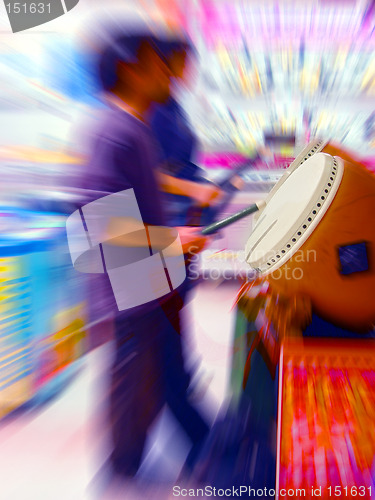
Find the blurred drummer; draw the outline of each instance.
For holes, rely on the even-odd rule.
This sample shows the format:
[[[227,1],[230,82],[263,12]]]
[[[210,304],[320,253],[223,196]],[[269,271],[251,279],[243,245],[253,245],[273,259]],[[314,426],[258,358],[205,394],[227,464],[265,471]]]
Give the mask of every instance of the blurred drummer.
[[[163,297],[128,310],[115,312],[115,357],[111,372],[110,418],[113,441],[113,449],[109,459],[109,465],[112,471],[123,477],[131,477],[136,474],[141,463],[148,431],[164,404],[167,404],[190,440],[192,447],[186,463],[187,469],[191,468],[209,429],[205,420],[188,400],[189,373],[185,370],[181,341],[183,329],[180,323],[181,300],[176,289]],[[155,238],[162,246],[168,239],[170,231],[166,224],[155,175],[157,163],[153,138],[149,128],[149,111],[153,102],[163,102],[169,95],[170,74],[164,60],[161,40],[144,24],[133,26],[125,23],[118,26],[118,36],[108,29],[108,34],[98,56],[98,67],[102,86],[107,95],[108,109],[104,110],[93,138],[91,159],[89,163],[90,173],[87,180],[98,184],[97,189],[109,194],[133,188],[144,224],[153,228]],[[126,218],[116,217],[111,220],[106,239],[118,246],[140,247],[147,243],[135,233],[129,236]],[[186,254],[193,245],[195,251],[203,248],[207,240],[191,228],[178,228],[183,249]],[[148,283],[136,283],[134,293],[141,293],[143,287]],[[114,239],[112,234],[123,235]]]
[[[198,145],[198,141],[186,113],[177,100],[176,95],[181,84],[187,86],[191,76],[189,71],[194,55],[194,50],[190,42],[181,38],[181,40],[165,44],[164,51],[167,58],[169,70],[173,79],[173,85],[169,99],[164,103],[156,105],[150,124],[154,135],[160,145],[160,168],[159,179],[162,190],[166,193],[166,209],[171,225],[190,225],[192,204],[202,208],[219,202],[222,194],[221,190],[206,179],[204,170],[196,165],[194,161]]]

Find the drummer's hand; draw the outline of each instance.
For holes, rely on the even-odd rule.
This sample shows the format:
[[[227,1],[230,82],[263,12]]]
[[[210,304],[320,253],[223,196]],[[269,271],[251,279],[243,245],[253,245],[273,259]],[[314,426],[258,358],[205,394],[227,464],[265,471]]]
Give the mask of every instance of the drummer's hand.
[[[223,196],[223,191],[218,187],[214,185],[200,184],[197,183],[196,190],[194,197],[199,204],[203,207],[211,206],[219,203]]]
[[[238,174],[231,179],[230,183],[235,189],[239,191],[242,190],[245,184],[245,182]]]
[[[202,251],[207,244],[211,241],[212,237],[202,235],[199,228],[182,226],[175,228],[178,230],[184,254],[196,254]]]

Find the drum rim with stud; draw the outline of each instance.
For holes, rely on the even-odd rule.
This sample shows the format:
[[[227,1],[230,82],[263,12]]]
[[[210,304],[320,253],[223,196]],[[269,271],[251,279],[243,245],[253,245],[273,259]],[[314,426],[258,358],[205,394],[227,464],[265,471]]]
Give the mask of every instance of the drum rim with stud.
[[[344,162],[338,157],[334,157],[325,153],[315,153],[306,160],[302,159],[301,163],[293,162],[294,168],[278,182],[273,190],[273,195],[269,197],[268,204],[261,212],[260,217],[255,225],[246,245],[245,257],[250,266],[263,276],[271,273],[290,260],[308,239],[320,222],[330,206],[339,188],[344,170]],[[252,254],[259,248],[262,240],[267,239],[267,234],[272,233],[273,225],[272,222],[264,232],[259,234],[259,228],[269,214],[280,196],[291,186],[285,185],[292,179],[296,181],[315,164],[315,168],[320,169],[321,175],[311,199],[302,210],[294,226],[287,229],[285,235],[264,255],[252,258]],[[293,177],[293,173],[298,171],[298,177]],[[279,221],[276,218],[275,224]]]
[[[306,145],[304,149],[300,152],[286,170],[283,175],[276,184],[267,195],[264,201],[267,203],[271,199],[274,194],[286,180],[292,172],[293,172],[306,161],[311,157],[316,154],[323,151],[326,146],[328,145],[328,141],[324,141],[320,139],[314,139]],[[255,223],[259,220],[262,214],[263,208],[255,214],[253,219]]]

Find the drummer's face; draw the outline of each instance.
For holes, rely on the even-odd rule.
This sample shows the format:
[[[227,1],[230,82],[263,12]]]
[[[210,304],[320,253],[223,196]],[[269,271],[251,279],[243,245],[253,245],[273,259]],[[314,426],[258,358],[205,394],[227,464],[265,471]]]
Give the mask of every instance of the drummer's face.
[[[150,101],[162,103],[166,101],[170,94],[170,88],[171,72],[167,64],[158,53],[150,44],[144,48],[139,65],[141,73],[141,76],[138,89],[143,91]]]
[[[181,79],[185,78],[185,72],[187,60],[187,55],[185,50],[180,51],[174,51],[168,60],[170,70],[173,77]]]

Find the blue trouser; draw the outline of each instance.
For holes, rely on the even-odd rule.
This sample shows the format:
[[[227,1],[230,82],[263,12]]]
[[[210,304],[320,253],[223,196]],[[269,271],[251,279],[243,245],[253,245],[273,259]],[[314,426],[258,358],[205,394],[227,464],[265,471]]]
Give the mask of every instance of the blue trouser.
[[[110,459],[116,471],[124,475],[133,476],[140,466],[148,429],[163,406],[166,403],[194,445],[187,461],[188,467],[198,452],[209,430],[208,425],[188,401],[187,393],[190,377],[184,367],[179,322],[179,313],[172,300],[171,303],[144,313],[131,316],[118,315],[115,321],[116,333],[116,355],[112,370],[110,413],[114,448]]]

